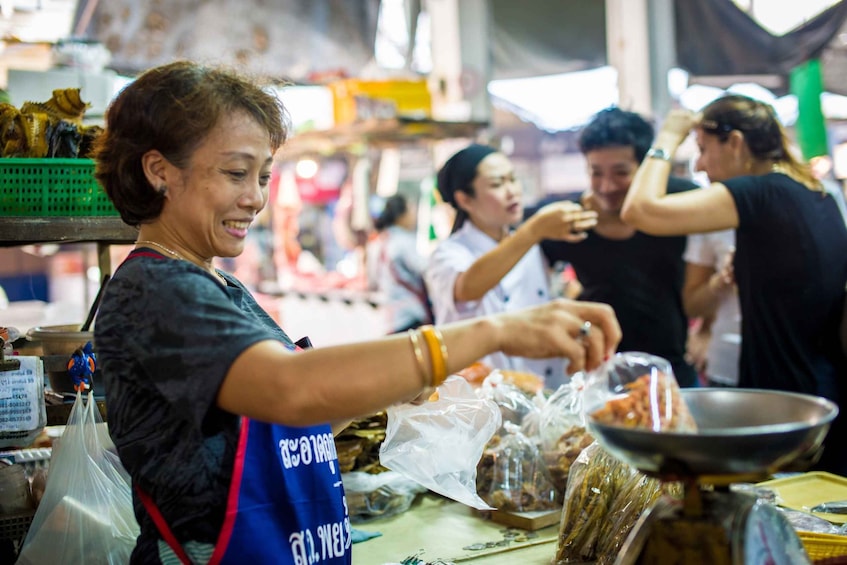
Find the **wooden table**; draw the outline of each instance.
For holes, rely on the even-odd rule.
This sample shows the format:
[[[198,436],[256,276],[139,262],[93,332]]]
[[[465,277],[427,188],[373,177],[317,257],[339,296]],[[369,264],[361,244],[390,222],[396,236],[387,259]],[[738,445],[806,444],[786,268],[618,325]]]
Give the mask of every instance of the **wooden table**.
[[[469,563],[473,565],[549,565],[557,549],[558,524],[533,532],[510,528],[483,518],[476,510],[434,494],[420,495],[409,511],[396,516],[352,525],[356,529],[371,532],[380,532],[383,536],[352,545],[352,565],[379,565],[400,563],[407,557],[417,555],[426,563],[437,563],[441,560],[450,563]]]

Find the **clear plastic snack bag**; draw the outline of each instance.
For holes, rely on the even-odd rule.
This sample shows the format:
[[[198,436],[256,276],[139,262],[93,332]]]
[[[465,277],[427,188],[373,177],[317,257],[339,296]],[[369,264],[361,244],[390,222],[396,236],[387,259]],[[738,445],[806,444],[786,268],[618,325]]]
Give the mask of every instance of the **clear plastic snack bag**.
[[[115,565],[128,563],[140,531],[133,512],[130,479],[113,450],[114,446],[101,419],[92,393],[87,394],[87,400],[78,392],[64,432],[58,446],[54,447],[47,484],[41,501],[20,551],[18,564],[71,563],[102,564]]]
[[[663,485],[658,479],[647,476],[636,471],[624,483],[614,497],[610,506],[608,514],[601,527],[599,537],[595,550],[597,565],[612,565],[615,561],[619,552],[642,513],[651,508],[663,493]]]
[[[561,385],[545,402],[539,411],[539,432],[542,454],[560,499],[564,496],[568,476],[571,466],[581,452],[593,442],[593,438],[585,426],[583,406],[583,395],[585,382],[583,373],[574,374],[569,383]]]
[[[697,432],[696,424],[683,398],[669,362],[663,358],[639,352],[627,352],[617,354],[590,374],[587,380],[584,396],[584,407],[586,415],[593,422],[607,425],[656,431]]]
[[[481,459],[477,468],[477,492],[489,505],[500,510],[520,512],[546,510],[556,507],[556,493],[539,450],[534,442],[525,436],[517,425],[508,422],[503,425],[502,435],[495,441],[490,442]]]
[[[560,525],[557,550],[552,564],[578,563],[593,562],[596,557],[596,549],[603,526],[609,518],[609,512],[615,497],[636,471],[611,455],[595,442],[581,452],[571,468],[569,475]]]
[[[490,400],[479,398],[465,379],[451,375],[437,390],[437,399],[418,404],[403,404],[388,408],[386,434],[380,450],[380,463],[387,468],[398,472],[439,494],[480,510],[494,510],[477,494],[476,485],[477,463],[489,441],[501,425],[500,409]]]
[[[506,380],[501,371],[495,369],[483,382],[476,394],[481,398],[485,398],[494,402],[500,409],[503,423],[509,422],[521,426],[527,418],[535,418],[539,409],[533,399],[532,395],[514,384]]]

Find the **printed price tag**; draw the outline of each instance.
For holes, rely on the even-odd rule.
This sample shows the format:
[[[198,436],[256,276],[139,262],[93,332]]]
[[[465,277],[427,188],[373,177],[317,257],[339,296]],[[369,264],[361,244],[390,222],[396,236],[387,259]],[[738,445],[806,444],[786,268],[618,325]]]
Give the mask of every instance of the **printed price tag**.
[[[41,359],[37,357],[19,357],[22,366],[17,370],[0,372],[0,432],[15,432],[33,430],[44,426],[44,418],[40,418],[44,410],[43,373],[43,365]]]

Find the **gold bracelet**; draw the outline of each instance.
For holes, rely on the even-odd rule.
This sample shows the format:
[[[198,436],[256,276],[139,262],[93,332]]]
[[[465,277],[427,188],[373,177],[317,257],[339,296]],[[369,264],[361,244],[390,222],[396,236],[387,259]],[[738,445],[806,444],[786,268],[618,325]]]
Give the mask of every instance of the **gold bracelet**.
[[[443,383],[447,376],[447,368],[448,352],[441,333],[438,329],[430,325],[419,328],[429,351],[432,369],[432,373],[431,386],[436,387]]]
[[[431,386],[431,379],[428,379],[427,375],[426,366],[423,355],[417,330],[411,329],[407,332],[411,343],[424,387]]]

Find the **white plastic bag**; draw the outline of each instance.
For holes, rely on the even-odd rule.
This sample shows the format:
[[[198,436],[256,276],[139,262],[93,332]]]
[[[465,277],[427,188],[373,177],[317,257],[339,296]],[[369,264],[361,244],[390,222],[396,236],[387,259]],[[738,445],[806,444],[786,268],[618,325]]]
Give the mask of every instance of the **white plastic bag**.
[[[476,492],[477,465],[488,442],[501,425],[500,410],[492,401],[478,398],[466,379],[452,375],[437,390],[438,398],[419,405],[405,404],[389,408],[385,439],[380,450],[380,461],[383,466],[400,473],[439,494],[480,510],[493,510]]]
[[[20,552],[19,564],[74,563],[117,565],[127,563],[136,544],[139,528],[133,513],[130,480],[114,451],[114,445],[100,416],[92,393],[88,394],[86,402],[79,391],[66,426],[58,446],[53,451],[46,489]]]

